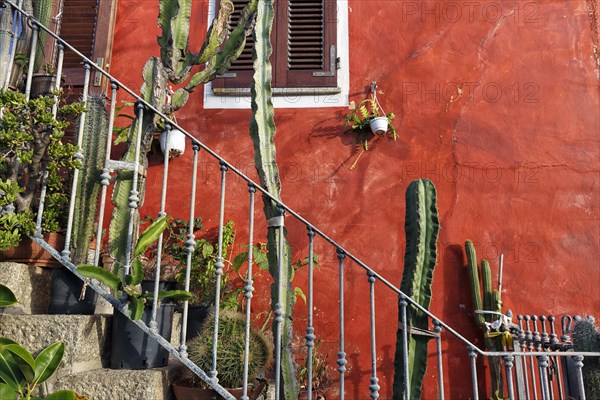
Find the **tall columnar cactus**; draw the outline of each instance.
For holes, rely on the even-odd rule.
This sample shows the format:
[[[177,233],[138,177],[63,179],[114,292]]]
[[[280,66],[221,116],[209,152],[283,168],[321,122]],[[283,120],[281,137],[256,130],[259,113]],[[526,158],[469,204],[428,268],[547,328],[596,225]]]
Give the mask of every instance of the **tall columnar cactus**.
[[[592,317],[577,321],[573,329],[572,335],[574,350],[579,352],[600,352],[600,333],[596,328]],[[587,399],[600,399],[600,359],[597,357],[586,357],[584,361],[583,374],[585,393]]]
[[[473,299],[473,306],[475,310],[484,311],[489,311],[500,313],[502,309],[502,304],[499,290],[492,290],[491,269],[488,260],[483,259],[481,263],[481,274],[482,278],[480,287],[479,273],[475,248],[471,240],[466,240],[465,245],[467,260],[467,264]],[[475,319],[477,324],[482,330],[484,334],[484,342],[487,349],[491,351],[497,350],[499,351],[503,350],[502,337],[490,335],[490,328],[486,324],[499,317],[492,314],[487,314],[475,313]],[[491,388],[492,392],[491,399],[495,400],[504,398],[504,390],[502,370],[502,362],[500,357],[490,357],[491,383]]]
[[[158,40],[161,50],[161,57],[151,57],[146,63],[142,72],[144,82],[141,87],[141,97],[160,111],[168,115],[181,108],[187,102],[189,95],[197,86],[208,82],[227,69],[243,50],[247,36],[251,32],[258,0],[251,0],[243,10],[237,26],[228,37],[227,24],[234,7],[231,0],[221,0],[218,14],[212,23],[204,43],[198,53],[192,53],[188,48],[192,0],[160,0],[158,22],[162,32]],[[113,202],[115,206],[109,230],[109,246],[113,257],[122,262],[125,258],[127,231],[126,227],[130,217],[129,198],[133,184],[131,171],[121,171],[113,192]],[[138,124],[142,124],[142,159],[137,161],[143,166],[147,166],[146,155],[150,148],[153,133],[162,125],[153,113],[146,112],[142,121],[136,121],[131,127],[127,137],[128,147],[121,160],[131,162],[135,161],[135,145],[137,138]],[[186,85],[174,92],[170,104],[166,103],[168,84],[181,84],[187,81]],[[145,183],[143,176],[138,182],[139,198],[143,200]],[[205,68],[190,77],[191,67],[206,64]]]
[[[37,0],[33,2],[33,14],[35,18],[39,20],[42,25],[49,27],[51,21],[53,8],[53,0]],[[42,64],[44,57],[45,46],[47,39],[47,34],[44,30],[40,29],[38,35],[38,40],[36,53],[34,63],[34,71],[38,71]]]
[[[437,256],[437,242],[440,225],[438,214],[436,188],[429,179],[421,179],[411,182],[407,189],[406,196],[406,213],[405,222],[406,248],[404,260],[404,268],[401,285],[402,292],[414,300],[425,309],[429,309],[431,298],[431,287]],[[407,323],[409,328],[408,343],[408,359],[409,385],[410,399],[420,399],[422,382],[427,366],[427,348],[430,337],[412,333],[413,328],[427,330],[429,325],[427,315],[413,307],[407,307]],[[394,366],[395,368],[393,394],[394,399],[404,399],[405,385],[405,367],[402,322],[402,316],[400,314]]]
[[[258,14],[262,17],[257,20],[254,36],[254,46],[253,50],[254,72],[251,94],[252,117],[250,123],[250,135],[254,143],[255,163],[261,185],[275,198],[280,199],[281,185],[280,177],[275,155],[276,151],[274,140],[276,129],[274,119],[274,109],[272,101],[272,72],[270,60],[272,49],[270,39],[274,15],[273,0],[259,0],[258,7]],[[275,283],[272,287],[272,304],[274,308],[278,298],[278,281],[284,286],[281,302],[283,317],[282,327],[281,374],[283,381],[284,398],[289,400],[298,398],[299,386],[296,377],[296,368],[291,347],[293,338],[292,313],[295,299],[291,284],[291,280],[293,271],[291,261],[291,251],[285,234],[280,244],[277,229],[273,227],[268,230],[267,244],[269,263],[269,272],[273,276]],[[280,211],[275,203],[266,197],[264,203],[264,213],[267,220],[278,216]],[[283,246],[283,260],[278,260],[278,246]],[[279,261],[283,267],[280,275],[278,269]]]
[[[72,256],[73,262],[77,264],[87,261],[87,250],[95,232],[94,225],[96,219],[97,207],[100,185],[99,186],[100,177],[106,156],[106,142],[109,136],[108,127],[109,118],[104,99],[99,96],[93,96],[88,99],[87,110],[83,132],[83,140],[82,149],[85,155],[79,176],[77,196],[75,200],[75,216],[73,228]]]

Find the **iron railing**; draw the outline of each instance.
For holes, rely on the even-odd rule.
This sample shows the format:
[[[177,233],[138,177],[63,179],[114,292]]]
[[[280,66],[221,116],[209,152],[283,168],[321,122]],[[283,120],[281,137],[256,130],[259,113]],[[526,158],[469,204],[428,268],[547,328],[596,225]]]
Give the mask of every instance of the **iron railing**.
[[[12,32],[14,39],[25,26],[17,27],[18,21],[26,22],[32,30],[29,67],[25,82],[25,93],[29,97],[33,72],[33,59],[36,53],[38,31],[43,30],[57,44],[56,74],[61,77],[64,51],[73,52],[81,58],[85,72],[82,97],[82,103],[87,103],[92,70],[106,78],[110,84],[109,102],[110,108],[109,133],[113,130],[118,90],[122,91],[136,100],[135,119],[140,122],[146,113],[152,113],[163,121],[168,136],[173,128],[183,132],[192,146],[193,161],[189,176],[191,187],[189,206],[190,229],[185,243],[188,253],[185,275],[185,288],[189,290],[191,263],[191,256],[196,244],[193,230],[198,187],[199,156],[202,150],[207,162],[217,163],[220,172],[218,224],[219,250],[222,242],[226,201],[226,183],[244,184],[247,190],[249,246],[253,243],[256,225],[254,217],[256,193],[262,194],[263,201],[272,201],[280,209],[280,216],[269,226],[283,238],[285,217],[289,218],[287,225],[306,229],[308,254],[307,322],[305,339],[306,357],[312,359],[316,341],[314,306],[314,258],[316,241],[324,245],[319,250],[325,253],[331,250],[337,255],[338,293],[339,307],[337,369],[339,376],[339,400],[346,396],[347,352],[346,329],[350,328],[345,319],[346,307],[353,300],[345,298],[348,267],[361,269],[366,273],[365,282],[368,286],[368,305],[371,361],[368,394],[372,399],[378,399],[382,378],[378,372],[376,306],[376,290],[384,290],[399,299],[400,325],[405,349],[409,334],[415,334],[407,324],[408,307],[417,309],[430,318],[433,330],[428,334],[435,338],[436,346],[438,397],[444,399],[449,390],[444,378],[442,340],[447,337],[465,346],[470,367],[473,399],[480,398],[480,384],[477,357],[502,358],[504,367],[504,389],[510,399],[567,399],[570,395],[585,400],[582,366],[586,357],[600,357],[598,352],[559,351],[568,347],[568,338],[560,342],[555,333],[554,318],[540,318],[543,332],[539,333],[534,319],[534,329],[530,330],[528,317],[519,318],[519,327],[513,327],[514,349],[510,351],[484,351],[402,292],[396,286],[294,210],[273,196],[235,167],[135,93],[21,9],[12,1],[6,0],[4,12],[13,11],[17,17]],[[212,369],[205,372],[187,358],[186,335],[188,304],[184,302],[180,343],[178,349],[157,333],[156,322],[162,241],[162,236],[159,240],[151,321],[148,325],[140,321],[133,322],[223,397],[230,399],[235,398],[218,383],[218,361],[216,355],[218,341],[214,341]],[[101,188],[94,260],[94,264],[99,265],[102,232],[107,208],[106,198],[113,173],[125,165],[110,158],[112,141],[107,139],[105,164],[100,177]],[[41,217],[37,222],[37,231],[33,239],[82,280],[70,258],[70,244],[75,210],[74,203],[78,188],[72,184],[65,248],[60,252],[47,244],[42,237]],[[247,399],[248,378],[247,365],[251,303],[254,289],[252,251],[249,251],[244,292],[246,319],[244,399]],[[283,318],[281,299],[285,284],[276,281],[279,297],[275,306],[275,399],[280,397],[281,329]],[[140,203],[138,183],[141,172],[141,122],[135,145],[136,161],[125,166],[132,171],[134,184],[130,194],[130,216],[135,216]],[[169,157],[164,156],[159,217],[166,215],[168,210]],[[104,298],[117,310],[127,316],[126,305],[115,298],[96,282],[92,281],[88,286]],[[551,379],[553,365],[561,364],[557,360],[562,360],[574,382],[575,390],[558,380]],[[220,275],[224,266],[223,255],[219,252],[216,265],[217,270],[215,312],[219,311]],[[135,228],[132,217],[128,226],[128,254],[131,254]],[[308,399],[312,398],[312,364],[308,362]],[[44,213],[44,190],[39,204],[38,217]],[[282,249],[280,245],[278,270],[282,270]],[[132,264],[129,255],[125,261],[125,272]],[[81,147],[82,133],[80,129],[76,143]],[[408,355],[406,349],[403,356],[408,370]],[[218,318],[215,318],[215,338],[218,328]],[[410,399],[410,392],[406,390],[403,398]],[[81,127],[86,117],[85,111],[81,116]],[[77,182],[78,173],[75,169],[73,182]],[[58,78],[55,89],[60,89],[61,82]],[[80,160],[85,156],[80,150],[77,155]],[[14,55],[10,53],[9,64],[13,63]],[[546,330],[546,322],[550,324],[550,335]]]

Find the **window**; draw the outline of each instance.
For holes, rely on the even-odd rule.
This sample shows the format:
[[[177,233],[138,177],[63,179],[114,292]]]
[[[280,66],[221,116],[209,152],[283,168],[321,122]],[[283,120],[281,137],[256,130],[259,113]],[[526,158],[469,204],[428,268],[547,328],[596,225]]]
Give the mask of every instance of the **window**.
[[[287,97],[285,106],[293,107],[295,103],[300,103],[300,97],[311,97],[311,105],[320,106],[325,104],[314,104],[315,96],[329,97],[331,103],[338,106],[347,104],[347,100],[340,104],[343,77],[347,75],[347,23],[340,24],[341,14],[347,22],[347,11],[339,9],[338,2],[347,8],[347,3],[342,0],[280,0],[275,3],[275,17],[272,36],[273,54],[271,59],[273,70],[273,92],[277,106],[277,97]],[[216,79],[205,90],[205,104],[207,108],[242,108],[250,104],[248,99],[253,72],[252,53],[253,40],[250,36],[240,57],[233,63],[228,72]],[[230,23],[230,31],[236,26],[239,15],[248,0],[233,0],[234,10]],[[339,45],[341,24],[345,28],[342,35],[344,47]],[[299,100],[289,102],[291,98]]]

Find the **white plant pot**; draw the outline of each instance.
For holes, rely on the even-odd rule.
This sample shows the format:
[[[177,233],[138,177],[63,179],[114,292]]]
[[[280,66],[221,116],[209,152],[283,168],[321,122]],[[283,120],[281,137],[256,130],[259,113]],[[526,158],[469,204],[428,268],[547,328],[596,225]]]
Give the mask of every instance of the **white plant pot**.
[[[181,131],[177,129],[170,130],[169,139],[169,150],[170,148],[169,157],[171,158],[180,156],[184,153],[185,149],[186,136]],[[167,149],[167,138],[166,131],[163,131],[161,134],[159,139],[162,152],[165,154]]]
[[[375,134],[377,134],[381,135],[386,133],[388,129],[388,121],[387,117],[376,117],[371,120],[369,124],[370,124],[371,131]]]

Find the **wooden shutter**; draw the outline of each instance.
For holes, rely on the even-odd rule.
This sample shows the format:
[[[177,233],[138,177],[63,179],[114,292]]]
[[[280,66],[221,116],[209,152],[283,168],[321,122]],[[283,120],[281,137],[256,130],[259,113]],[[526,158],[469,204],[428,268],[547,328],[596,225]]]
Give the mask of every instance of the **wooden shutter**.
[[[93,54],[94,41],[97,13],[97,0],[64,0],[63,11],[63,18],[61,26],[61,37],[70,44],[87,57],[91,58]],[[64,69],[81,68],[81,59],[71,51],[66,51],[64,58]]]
[[[272,42],[274,51],[272,59],[273,69],[273,87],[277,89],[290,88],[323,87],[337,87],[336,54],[336,43],[337,25],[336,0],[279,0],[276,5]],[[253,41],[250,36],[240,57],[232,65],[227,73],[212,83],[214,91],[221,94],[249,88],[252,78],[252,49]],[[235,8],[229,26],[230,33],[235,26],[241,11],[249,0],[233,0]]]

